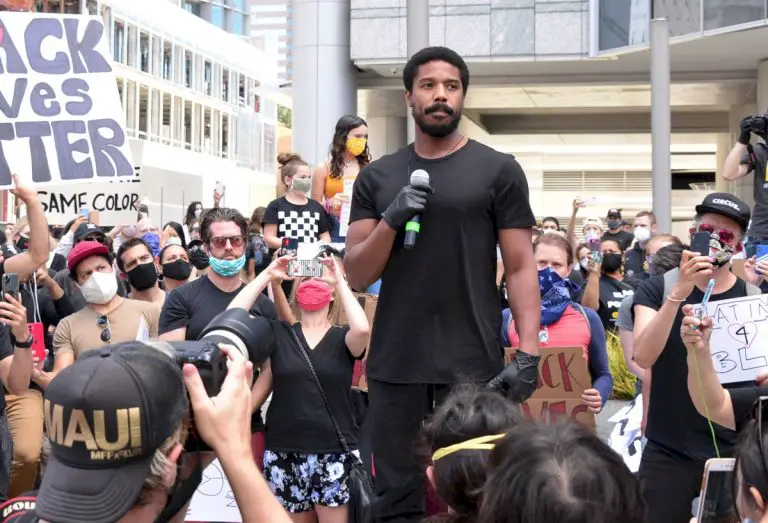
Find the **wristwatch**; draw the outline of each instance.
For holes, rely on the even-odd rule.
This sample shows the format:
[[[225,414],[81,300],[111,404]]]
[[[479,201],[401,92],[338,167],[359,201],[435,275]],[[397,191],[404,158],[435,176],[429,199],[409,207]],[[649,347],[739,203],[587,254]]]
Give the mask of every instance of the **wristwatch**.
[[[34,338],[31,334],[26,341],[22,342],[17,340],[15,336],[11,335],[12,344],[15,348],[30,349],[34,343]]]

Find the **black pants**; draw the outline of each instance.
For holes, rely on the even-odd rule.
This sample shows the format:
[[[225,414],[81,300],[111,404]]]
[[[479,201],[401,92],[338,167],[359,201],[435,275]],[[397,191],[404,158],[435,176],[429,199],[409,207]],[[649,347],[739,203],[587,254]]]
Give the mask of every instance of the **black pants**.
[[[373,507],[373,522],[420,523],[425,518],[425,462],[419,455],[415,443],[423,421],[446,396],[450,390],[449,385],[403,384],[392,384],[368,378],[368,388],[370,405],[368,415],[370,426],[378,495]]]
[[[699,495],[704,470],[705,462],[689,461],[684,461],[674,458],[654,447],[650,442],[643,452],[639,472],[642,494],[646,504],[646,523],[689,523],[692,517],[692,502]]]

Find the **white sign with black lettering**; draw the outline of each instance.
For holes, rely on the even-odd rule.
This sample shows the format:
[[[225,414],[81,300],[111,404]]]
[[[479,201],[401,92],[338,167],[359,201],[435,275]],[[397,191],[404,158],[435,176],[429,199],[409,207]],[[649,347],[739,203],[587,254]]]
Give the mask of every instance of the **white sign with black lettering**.
[[[55,185],[48,185],[38,190],[38,195],[41,201],[49,223],[63,225],[77,216],[81,208],[86,208],[90,211],[98,211],[100,223],[104,225],[126,225],[136,223],[138,213],[137,206],[140,202],[141,196],[140,191],[142,183],[118,182],[100,182],[102,183]]]
[[[752,381],[759,375],[768,371],[768,346],[765,342],[768,338],[768,295],[750,296],[707,303],[707,313],[713,320],[713,329],[710,345],[711,354],[716,372],[721,383],[728,383]],[[693,306],[697,315],[701,309],[701,304]]]
[[[609,444],[623,459],[630,471],[634,473],[638,472],[642,455],[645,445],[645,439],[642,435],[642,420],[643,416],[642,395],[638,395],[631,403],[614,414],[607,422],[616,424],[609,438]]]
[[[185,521],[194,521],[239,522],[243,521],[231,488],[219,460],[214,460],[203,472],[203,478],[189,505]]]

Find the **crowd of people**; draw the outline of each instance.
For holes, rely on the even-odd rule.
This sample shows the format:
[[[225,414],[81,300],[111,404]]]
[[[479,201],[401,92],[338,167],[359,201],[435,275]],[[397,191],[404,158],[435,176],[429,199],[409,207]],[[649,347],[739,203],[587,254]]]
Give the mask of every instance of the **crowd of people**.
[[[203,468],[218,457],[245,522],[346,523],[360,501],[351,483],[355,470],[370,459],[359,451],[369,437],[376,491],[370,510],[373,522],[531,523],[568,522],[682,523],[690,520],[707,458],[737,456],[736,507],[723,507],[724,521],[768,521],[768,472],[762,423],[768,380],[721,386],[710,356],[711,319],[692,314],[712,280],[711,302],[760,294],[768,279],[768,265],[747,257],[742,280],[732,273],[732,258],[743,251],[751,214],[745,202],[728,193],[709,194],[694,210],[691,232],[710,235],[710,252],[692,252],[687,240],[662,231],[650,210],[624,222],[621,209],[576,221],[587,201],[576,199],[568,226],[549,216],[538,223],[529,204],[526,177],[515,159],[465,137],[457,130],[470,77],[463,59],[449,48],[431,47],[414,54],[403,71],[405,95],[417,125],[414,144],[371,162],[364,119],[345,115],[337,123],[327,162],[314,169],[297,154],[280,155],[280,197],[246,216],[222,205],[217,191],[212,206],[191,202],[182,221],[157,225],[141,205],[134,223],[102,225],[82,215],[60,228],[48,224],[35,190],[15,180],[14,194],[26,208],[26,217],[4,233],[0,274],[18,276],[18,293],[5,288],[0,306],[0,380],[5,388],[0,421],[0,489],[3,521],[67,523],[183,521]],[[520,406],[538,389],[541,348],[581,347],[592,379],[580,401],[591,413],[600,413],[613,391],[607,339],[619,337],[625,360],[643,395],[645,445],[639,475],[632,474],[619,456],[586,427],[567,419],[549,424],[527,421]],[[223,315],[238,311],[262,327],[263,350],[223,342],[218,349],[229,364],[223,384],[211,391],[212,359],[180,360],[179,349],[206,336]],[[304,244],[345,244],[321,254],[321,276],[293,276],[294,254],[283,251],[285,238]],[[355,291],[379,294],[374,320],[371,324]],[[351,390],[354,366],[365,358],[368,391]],[[417,168],[429,172],[428,182],[410,179]],[[404,246],[405,230],[417,233],[415,246]],[[512,362],[504,365],[504,347],[516,348]]]

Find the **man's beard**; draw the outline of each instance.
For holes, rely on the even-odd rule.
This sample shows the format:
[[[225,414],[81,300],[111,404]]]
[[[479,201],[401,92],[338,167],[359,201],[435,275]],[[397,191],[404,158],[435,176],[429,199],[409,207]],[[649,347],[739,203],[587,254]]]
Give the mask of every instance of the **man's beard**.
[[[416,107],[412,107],[412,113],[415,123],[424,134],[434,138],[444,138],[452,134],[458,128],[462,114],[461,109],[454,110],[440,104],[441,108],[450,115],[448,120],[440,123],[427,123],[426,118],[430,113],[436,111],[430,111],[434,106],[426,108],[423,113],[417,113]]]

